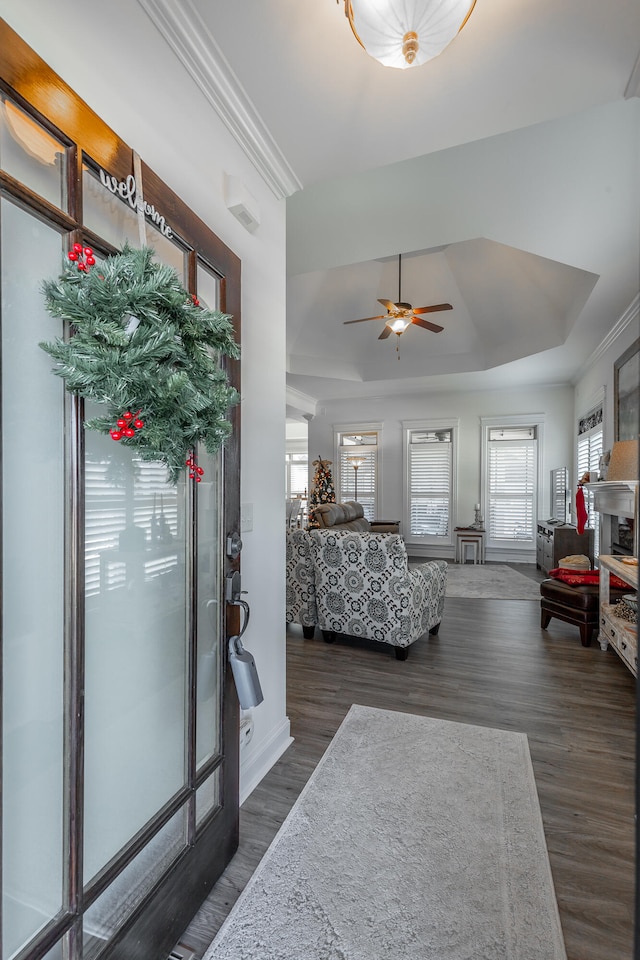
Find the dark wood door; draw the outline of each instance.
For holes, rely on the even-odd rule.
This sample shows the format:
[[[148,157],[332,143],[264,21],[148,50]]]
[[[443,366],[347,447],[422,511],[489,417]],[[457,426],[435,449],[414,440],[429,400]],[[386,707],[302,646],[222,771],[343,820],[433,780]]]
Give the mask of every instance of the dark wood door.
[[[121,456],[115,469],[110,438],[85,429],[84,401],[66,394],[37,343],[62,332],[45,312],[39,283],[57,272],[72,242],[91,245],[99,258],[117,251],[124,242],[152,247],[158,260],[174,267],[188,292],[233,317],[235,339],[240,343],[240,261],[210,229],[0,20],[1,157],[3,450],[3,666],[5,690],[16,691],[3,703],[3,960],[147,958],[166,955],[235,851],[238,841],[238,704],[227,656],[227,638],[238,629],[236,608],[224,605],[224,577],[239,568],[240,557],[226,555],[225,542],[240,526],[240,410],[231,409],[232,435],[219,454],[198,453],[206,475],[197,487],[185,477],[170,484],[160,464]],[[221,360],[231,383],[240,389],[240,361]],[[21,583],[41,582],[36,601],[22,592]],[[141,215],[134,199],[143,190],[145,206]],[[142,539],[136,549],[128,536],[133,531]]]

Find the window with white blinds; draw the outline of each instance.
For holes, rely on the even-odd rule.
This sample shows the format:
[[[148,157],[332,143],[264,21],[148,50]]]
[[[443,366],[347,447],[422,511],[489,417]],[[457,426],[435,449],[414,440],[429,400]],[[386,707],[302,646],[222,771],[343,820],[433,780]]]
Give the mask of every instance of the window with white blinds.
[[[578,424],[577,457],[577,477],[579,481],[588,472],[595,477],[599,476],[600,462],[603,450],[603,409],[600,405],[580,420]],[[594,557],[599,556],[599,514],[595,509],[593,492],[583,489],[585,507],[588,513],[587,527],[594,530]]]
[[[408,459],[407,463],[410,537],[414,538],[449,539],[451,522],[453,494],[453,429],[430,430],[413,429],[407,431]]]
[[[286,498],[306,498],[307,494],[308,480],[308,453],[286,453]]]
[[[534,545],[537,495],[537,443],[535,426],[523,427],[491,427],[488,432],[487,457],[487,492],[488,514],[486,520],[490,540]]]
[[[377,430],[360,433],[348,433],[338,432],[337,437],[338,459],[338,476],[334,480],[337,501],[357,500],[363,507],[364,515],[369,521],[377,519],[378,463],[379,436]]]

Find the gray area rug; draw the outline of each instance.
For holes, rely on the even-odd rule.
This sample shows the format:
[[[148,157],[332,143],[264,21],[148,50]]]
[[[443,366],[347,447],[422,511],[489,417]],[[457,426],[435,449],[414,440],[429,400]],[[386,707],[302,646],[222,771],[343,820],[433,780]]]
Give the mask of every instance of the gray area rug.
[[[503,599],[518,600],[540,600],[540,590],[539,583],[503,564],[448,564],[446,597]]]
[[[566,956],[526,735],[353,705],[252,878],[204,956],[206,960],[566,960]]]

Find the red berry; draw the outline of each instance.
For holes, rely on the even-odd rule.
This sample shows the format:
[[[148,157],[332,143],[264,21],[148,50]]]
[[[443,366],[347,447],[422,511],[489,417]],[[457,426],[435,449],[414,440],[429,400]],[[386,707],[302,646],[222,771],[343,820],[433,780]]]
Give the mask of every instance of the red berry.
[[[204,473],[204,469],[200,467],[197,467],[197,472],[199,475],[203,475]]]
[[[123,418],[127,421],[132,420],[133,416],[130,411],[126,411],[123,415]]]
[[[84,247],[84,253],[87,258],[93,256],[93,252],[92,248],[88,247]]]
[[[78,255],[75,251],[70,251],[68,254],[68,259],[72,261],[77,261],[78,259]]]
[[[133,437],[135,434],[135,430],[130,427],[128,427],[123,431],[126,437]]]
[[[142,429],[144,426],[144,421],[140,419],[136,419],[134,422],[135,427],[138,429]]]
[[[201,477],[199,476],[197,477],[196,478],[196,482],[199,483],[201,482]]]
[[[119,430],[113,429],[109,432],[113,440],[118,441],[122,438],[122,434]]]
[[[82,253],[83,249],[82,244],[78,243],[74,243],[73,246],[73,250],[77,253]]]
[[[87,256],[86,261],[87,265],[91,266],[95,264],[95,258],[92,256]]]
[[[121,428],[125,427],[126,426],[126,422],[124,419],[120,418],[117,421],[117,426]]]
[[[77,267],[78,271],[82,272],[86,272],[87,271],[87,267],[86,266],[83,262],[78,262]]]

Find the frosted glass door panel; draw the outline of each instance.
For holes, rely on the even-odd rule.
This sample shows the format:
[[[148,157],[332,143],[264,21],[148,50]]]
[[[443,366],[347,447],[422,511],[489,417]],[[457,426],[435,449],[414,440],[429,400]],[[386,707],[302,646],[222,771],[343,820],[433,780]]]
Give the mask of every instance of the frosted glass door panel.
[[[185,545],[186,497],[184,483],[168,484],[164,465],[132,459],[131,451],[104,435],[86,430],[86,609],[85,882],[89,881],[185,783],[186,666],[187,656]]]
[[[126,240],[133,247],[141,247],[138,213],[135,207],[136,195],[132,180],[128,182],[123,199],[106,187],[98,176],[91,168],[84,166],[83,174],[84,223],[92,230],[108,240],[116,247],[121,248]],[[185,266],[184,252],[181,247],[162,233],[161,226],[167,227],[161,212],[154,210],[151,215],[145,217],[145,245],[153,248],[159,261],[173,267],[184,284]],[[112,177],[105,177],[109,182],[113,185]]]
[[[10,99],[0,94],[0,167],[6,172],[38,194],[62,209],[66,209],[67,202],[66,183],[66,148],[46,130]],[[54,273],[59,273],[59,264]]]
[[[10,957],[61,909],[63,875],[63,691],[64,517],[63,423],[64,389],[62,381],[51,374],[51,360],[37,344],[61,335],[61,324],[47,315],[39,288],[44,277],[57,277],[62,265],[62,241],[58,234],[11,203],[3,200],[0,206],[2,266],[2,416],[3,558],[3,735],[2,782],[3,960]]]
[[[196,757],[198,767],[220,750],[220,707],[222,651],[219,643],[222,635],[221,584],[222,570],[221,525],[222,510],[221,497],[222,483],[221,454],[211,457],[203,449],[199,452],[198,463],[204,470],[202,482],[197,485],[198,507],[198,551],[197,588],[198,598],[197,651]]]
[[[198,528],[197,585],[198,605],[197,628],[197,693],[196,716],[196,764],[198,768],[221,751],[221,686],[226,650],[220,648],[223,635],[222,583],[223,544],[222,523],[223,510],[222,495],[223,486],[222,452],[212,458],[202,447],[199,451],[198,461],[204,472],[201,483],[197,485],[198,507]],[[197,295],[201,303],[211,309],[220,309],[220,278],[200,262],[197,267]]]

